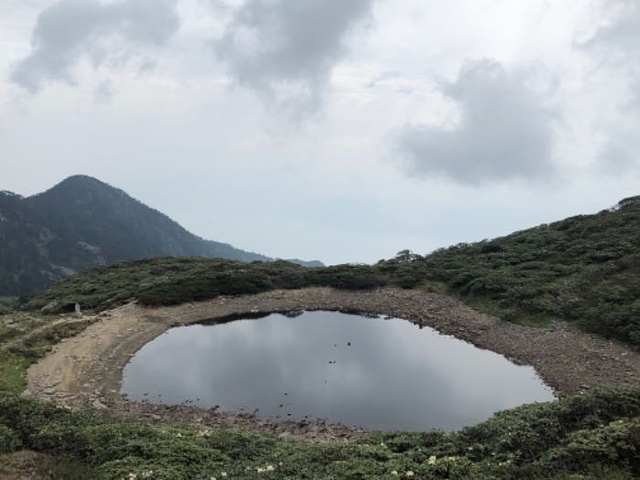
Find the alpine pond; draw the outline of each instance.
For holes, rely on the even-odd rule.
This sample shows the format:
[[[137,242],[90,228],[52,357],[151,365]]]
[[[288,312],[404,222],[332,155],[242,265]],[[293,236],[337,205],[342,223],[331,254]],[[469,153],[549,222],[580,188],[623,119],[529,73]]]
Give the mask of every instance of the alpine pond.
[[[321,418],[331,422],[377,430],[405,430],[418,431],[435,428],[451,431],[483,421],[497,411],[528,403],[553,399],[553,393],[540,379],[532,367],[516,365],[502,356],[400,319],[365,316],[335,312],[316,311],[266,315],[259,318],[234,319],[173,328],[143,347],[125,368],[122,391],[132,400],[169,404],[189,403],[204,407],[217,407],[223,411],[251,413],[270,418],[311,421]]]

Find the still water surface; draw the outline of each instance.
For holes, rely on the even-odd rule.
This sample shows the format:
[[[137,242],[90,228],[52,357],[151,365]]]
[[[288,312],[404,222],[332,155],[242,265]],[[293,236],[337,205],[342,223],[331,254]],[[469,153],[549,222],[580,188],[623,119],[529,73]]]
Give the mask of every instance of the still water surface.
[[[134,400],[148,400],[155,403],[180,404],[186,401],[204,407],[219,406],[222,411],[257,413],[262,416],[277,419],[310,420],[318,418],[372,429],[417,431],[438,428],[450,431],[485,420],[494,412],[526,403],[553,400],[552,392],[539,378],[532,367],[515,365],[504,357],[427,328],[422,329],[404,320],[365,317],[334,312],[305,312],[295,318],[276,313],[259,319],[238,320],[222,324],[200,325],[173,328],[142,348],[125,368],[122,391]]]

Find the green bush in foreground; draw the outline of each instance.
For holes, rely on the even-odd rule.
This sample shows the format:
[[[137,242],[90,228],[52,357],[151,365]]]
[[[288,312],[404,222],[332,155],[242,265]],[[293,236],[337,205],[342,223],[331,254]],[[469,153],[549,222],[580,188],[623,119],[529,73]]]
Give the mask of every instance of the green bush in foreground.
[[[3,425],[0,425],[0,453],[6,453],[16,451],[20,446],[21,448],[21,443],[15,432],[9,428]]]
[[[640,445],[637,438],[640,430],[640,388],[599,391],[550,403],[529,405],[497,414],[488,421],[453,434],[438,432],[380,434],[364,441],[348,444],[303,444],[242,431],[200,430],[176,426],[123,421],[91,412],[74,412],[54,405],[0,393],[0,446],[10,450],[20,446],[93,468],[104,479],[134,478],[165,479],[342,479],[351,480],[404,478],[427,479],[632,479],[640,475]]]

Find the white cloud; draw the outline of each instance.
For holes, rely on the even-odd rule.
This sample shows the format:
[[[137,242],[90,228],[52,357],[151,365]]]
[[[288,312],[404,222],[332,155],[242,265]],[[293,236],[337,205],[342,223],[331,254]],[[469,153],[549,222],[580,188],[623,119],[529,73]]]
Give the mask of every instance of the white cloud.
[[[12,75],[12,81],[33,93],[38,93],[49,81],[59,81],[74,84],[73,68],[81,59],[88,59],[96,69],[105,63],[116,64],[126,62],[132,57],[138,56],[145,47],[164,45],[179,28],[179,22],[175,0],[124,0],[114,3],[103,4],[96,0],[62,0],[47,7],[40,14],[32,34],[32,49],[30,54],[18,63]],[[150,62],[145,59],[140,64],[141,69],[147,68]]]
[[[545,105],[544,99],[529,86],[525,75],[520,72],[511,72],[498,63],[486,60],[465,63],[455,82],[441,84],[441,93],[459,106],[460,119],[454,127],[423,125],[407,125],[397,132],[394,139],[398,152],[404,157],[404,166],[409,174],[419,176],[442,176],[463,184],[479,184],[519,178],[529,179],[546,178],[554,172],[553,154],[555,137],[554,128],[558,114]]]
[[[234,11],[222,36],[214,41],[214,49],[218,58],[227,64],[229,72],[238,83],[257,91],[272,105],[283,108],[292,114],[302,114],[314,111],[320,106],[323,92],[329,81],[334,66],[347,55],[348,36],[358,24],[369,17],[374,0],[343,0],[336,2],[321,0],[248,0]]]
[[[605,3],[601,13],[609,17],[609,21],[599,28],[590,39],[579,45],[596,59],[598,69],[613,79],[610,83],[613,96],[614,107],[606,121],[602,121],[605,137],[604,145],[599,155],[599,170],[609,174],[618,175],[640,168],[640,6],[636,0],[616,0]]]
[[[634,0],[616,0],[607,4],[614,11],[604,10],[612,17],[610,21],[597,30],[589,40],[583,43],[582,47],[597,55],[601,62],[618,67],[626,71],[632,79],[636,97],[636,101],[640,100],[640,4]]]
[[[380,1],[298,0],[176,0],[176,4],[163,0],[23,0],[0,2],[0,189],[27,194],[44,190],[68,175],[85,172],[118,186],[169,215],[198,234],[278,257],[319,258],[327,262],[375,261],[408,247],[420,253],[453,243],[483,239],[578,213],[594,212],[638,192],[638,177],[629,174],[627,160],[640,150],[640,134],[631,104],[620,108],[631,83],[629,64],[639,57],[627,44],[628,59],[615,62],[611,37],[590,52],[575,47],[576,31],[582,39],[595,30],[591,7],[597,0],[522,0]],[[429,157],[406,157],[411,176],[386,159],[388,132],[407,124],[415,142],[433,139],[450,162],[425,166]],[[301,129],[273,128],[274,112],[273,108],[288,108],[299,116],[322,104],[321,114]],[[27,95],[11,80],[12,66],[34,56],[27,80],[40,95]],[[607,140],[619,148],[609,162],[595,165],[594,156]],[[210,38],[231,41],[226,57],[215,58]],[[518,178],[548,178],[557,162],[562,182],[513,182]],[[459,71],[465,59],[494,58],[497,64],[472,64]],[[139,75],[139,66],[146,58],[157,62],[153,72]],[[39,12],[58,12],[53,26],[38,18]],[[548,74],[558,81],[558,87],[537,89]],[[250,21],[240,14],[255,5],[261,15]],[[173,17],[176,9],[181,28],[174,35]],[[125,16],[139,30],[136,35],[127,30]],[[251,36],[261,36],[255,51],[251,49]],[[136,7],[148,13],[143,18],[130,12]],[[606,25],[615,25],[614,11]]]

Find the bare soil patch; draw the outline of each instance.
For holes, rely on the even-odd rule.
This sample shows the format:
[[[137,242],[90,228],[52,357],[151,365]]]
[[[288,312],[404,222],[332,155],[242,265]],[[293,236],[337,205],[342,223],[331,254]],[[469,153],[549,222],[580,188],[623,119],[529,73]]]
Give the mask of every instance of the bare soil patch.
[[[285,437],[308,441],[346,441],[367,436],[369,432],[321,421],[311,422],[273,421],[247,414],[236,414],[182,405],[167,406],[128,401],[120,392],[123,369],[133,355],[144,345],[171,327],[247,313],[307,310],[333,310],[384,315],[402,318],[421,326],[434,328],[443,334],[451,335],[480,347],[502,354],[519,363],[532,365],[559,397],[600,386],[640,385],[640,353],[618,343],[581,332],[560,321],[550,328],[533,328],[506,322],[475,311],[454,298],[422,291],[387,288],[370,291],[347,292],[323,288],[311,288],[299,290],[274,291],[252,296],[224,297],[209,301],[162,308],[145,308],[132,304],[101,314],[84,332],[57,345],[50,354],[29,369],[27,394],[55,400],[74,408],[92,407],[154,421],[166,421],[196,425],[205,428],[244,428],[259,432],[269,431]]]

